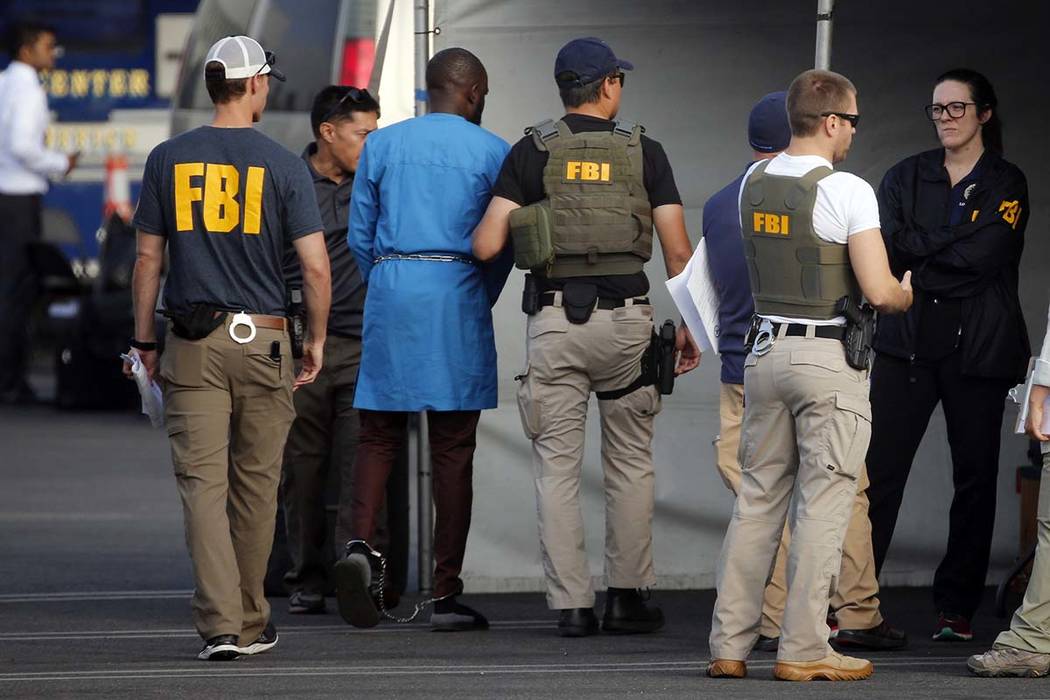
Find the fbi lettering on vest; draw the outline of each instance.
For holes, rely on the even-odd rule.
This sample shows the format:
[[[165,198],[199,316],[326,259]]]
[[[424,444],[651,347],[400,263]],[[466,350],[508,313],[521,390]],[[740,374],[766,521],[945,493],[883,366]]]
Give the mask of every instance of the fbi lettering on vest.
[[[567,160],[566,165],[565,180],[570,181],[582,181],[611,183],[611,163],[607,162],[600,162],[573,160]]]
[[[241,175],[233,165],[197,162],[175,164],[173,173],[175,201],[176,230],[182,232],[196,230],[192,202],[201,202],[202,221],[204,229],[210,233],[229,233],[240,224],[242,233],[252,235],[260,235],[262,214],[262,197],[266,171],[263,167],[249,166],[245,175],[243,196],[238,199],[241,189]]]
[[[764,235],[790,237],[790,217],[786,214],[771,213],[758,211],[753,211],[752,216],[753,230],[755,234]]]

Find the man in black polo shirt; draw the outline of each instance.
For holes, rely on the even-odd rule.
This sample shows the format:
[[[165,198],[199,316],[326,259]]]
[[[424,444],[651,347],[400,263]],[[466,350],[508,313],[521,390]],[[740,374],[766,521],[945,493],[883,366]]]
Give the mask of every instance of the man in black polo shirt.
[[[651,341],[653,311],[648,301],[649,282],[641,267],[651,254],[652,226],[656,227],[669,276],[681,272],[691,255],[681,202],[670,164],[660,144],[642,135],[642,127],[615,120],[629,62],[618,59],[601,39],[584,38],[571,41],[558,53],[554,74],[567,113],[561,120],[537,125],[511,149],[494,189],[494,197],[474,236],[474,252],[482,261],[494,258],[504,247],[513,224],[516,237],[520,222],[534,216],[549,217],[557,254],[548,264],[531,267],[536,290],[528,322],[528,366],[520,378],[519,406],[525,431],[533,444],[540,532],[549,607],[560,611],[558,626],[562,636],[587,636],[599,630],[586,552],[579,493],[587,404],[592,390],[599,398],[606,499],[606,571],[609,585],[602,628],[611,633],[652,632],[664,625],[661,609],[645,603],[638,590],[656,585],[652,559],[653,470],[651,448],[654,416],[661,410],[657,387],[641,380],[642,359]],[[684,326],[678,332],[677,347],[680,352],[676,373],[688,372],[699,364],[699,351]]]
[[[292,567],[284,577],[289,589],[289,612],[295,614],[325,612],[324,593],[333,556],[324,550],[327,532],[325,492],[331,469],[338,474],[339,502],[334,541],[336,558],[341,555],[349,534],[351,472],[358,440],[358,414],[352,405],[360,359],[365,286],[347,242],[349,202],[356,167],[367,136],[378,127],[379,104],[365,89],[332,85],[321,90],[315,98],[311,112],[311,124],[315,139],[302,154],[311,175],[324,227],[325,240],[331,267],[332,299],[323,367],[314,382],[294,393],[296,416],[285,447],[282,480],[282,497]],[[303,285],[298,256],[289,247],[285,256],[285,278],[290,290]]]

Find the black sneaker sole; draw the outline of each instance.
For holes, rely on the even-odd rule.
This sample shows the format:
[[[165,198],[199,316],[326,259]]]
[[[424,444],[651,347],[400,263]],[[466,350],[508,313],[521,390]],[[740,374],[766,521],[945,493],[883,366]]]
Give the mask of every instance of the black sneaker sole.
[[[241,654],[241,650],[236,646],[224,644],[212,651],[206,657],[203,650],[197,656],[198,660],[209,661],[231,661],[237,659]]]
[[[888,640],[877,638],[865,638],[849,636],[842,637],[842,631],[840,631],[838,636],[830,639],[829,642],[834,649],[844,651],[884,651],[899,650],[905,648],[908,642],[907,639],[901,640]]]
[[[558,632],[561,637],[578,638],[596,635],[599,631],[599,627],[596,623],[594,626],[583,627],[577,626],[572,626],[558,627]]]
[[[378,624],[380,617],[379,613],[368,589],[368,580],[370,576],[369,564],[363,555],[354,555],[337,562],[334,567],[338,608],[341,617],[350,625],[360,628],[371,628]]]
[[[657,622],[647,621],[611,621],[603,620],[602,625],[602,631],[607,634],[622,635],[653,633],[661,629],[664,625],[663,619]]]

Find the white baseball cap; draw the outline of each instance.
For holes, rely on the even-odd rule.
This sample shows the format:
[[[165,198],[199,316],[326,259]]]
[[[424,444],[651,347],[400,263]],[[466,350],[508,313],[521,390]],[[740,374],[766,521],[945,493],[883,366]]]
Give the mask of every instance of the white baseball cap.
[[[241,35],[224,37],[211,46],[204,62],[205,68],[209,62],[217,62],[223,65],[226,78],[231,80],[248,78],[257,75],[268,74],[281,81],[286,81],[285,75],[273,67],[276,62],[276,56],[271,51],[265,51],[259,43],[251,37]]]

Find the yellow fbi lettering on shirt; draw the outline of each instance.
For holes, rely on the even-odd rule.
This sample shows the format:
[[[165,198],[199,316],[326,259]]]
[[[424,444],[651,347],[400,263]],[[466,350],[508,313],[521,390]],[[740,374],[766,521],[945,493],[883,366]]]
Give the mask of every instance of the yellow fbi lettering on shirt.
[[[783,214],[760,212],[755,211],[752,215],[753,221],[753,230],[755,234],[790,236],[790,219],[788,215]]]
[[[178,163],[174,165],[174,177],[176,228],[178,232],[195,230],[193,202],[201,202],[202,222],[204,229],[210,233],[228,233],[241,224],[243,234],[258,235],[261,229],[262,194],[265,177],[265,167],[250,166],[246,173],[243,198],[239,199],[241,180],[240,173],[233,165],[195,162],[191,163]]]
[[[607,162],[599,162],[571,160],[566,162],[566,168],[565,179],[568,180],[611,182],[611,163]]]

